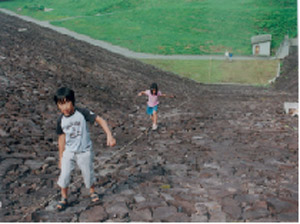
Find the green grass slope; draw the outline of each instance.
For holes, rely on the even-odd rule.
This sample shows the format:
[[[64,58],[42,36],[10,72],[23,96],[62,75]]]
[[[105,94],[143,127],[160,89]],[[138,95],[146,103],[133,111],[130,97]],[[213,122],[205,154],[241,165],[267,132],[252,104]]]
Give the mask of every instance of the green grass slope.
[[[199,54],[224,54],[226,49],[237,55],[251,55],[251,36],[259,34],[272,34],[273,38],[272,45],[273,52],[280,44],[286,33],[293,37],[297,36],[297,0],[291,0],[164,0],[48,0],[11,0],[9,1],[0,1],[0,7],[5,8],[42,20],[51,20],[53,25],[62,26],[74,31],[127,48],[134,51],[157,54],[188,54],[192,55]]]

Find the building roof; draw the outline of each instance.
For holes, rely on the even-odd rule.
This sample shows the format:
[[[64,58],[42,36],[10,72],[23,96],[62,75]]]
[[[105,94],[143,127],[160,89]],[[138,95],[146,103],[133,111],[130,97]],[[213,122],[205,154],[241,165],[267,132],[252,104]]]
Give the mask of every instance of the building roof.
[[[270,34],[264,34],[266,35],[261,35],[253,36],[251,39],[251,43],[254,44],[258,43],[267,42],[271,41],[272,37],[272,35]]]
[[[299,37],[290,39],[290,45],[293,46],[298,46],[298,38]]]

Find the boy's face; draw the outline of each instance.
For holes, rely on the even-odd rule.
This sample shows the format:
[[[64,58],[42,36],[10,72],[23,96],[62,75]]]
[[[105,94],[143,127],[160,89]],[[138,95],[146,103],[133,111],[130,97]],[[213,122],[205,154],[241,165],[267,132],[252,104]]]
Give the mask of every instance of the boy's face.
[[[58,102],[57,104],[58,108],[64,115],[65,116],[69,116],[73,114],[74,112],[74,107],[71,101],[67,101],[65,100],[61,102]]]

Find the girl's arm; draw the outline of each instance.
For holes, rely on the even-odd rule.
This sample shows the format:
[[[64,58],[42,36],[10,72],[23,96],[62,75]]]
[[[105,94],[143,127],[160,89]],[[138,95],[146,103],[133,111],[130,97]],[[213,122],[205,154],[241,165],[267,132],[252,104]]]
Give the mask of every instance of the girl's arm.
[[[111,147],[115,145],[116,144],[116,140],[114,139],[110,130],[108,126],[106,121],[102,118],[99,116],[96,117],[96,122],[100,125],[106,134],[107,136],[107,146],[111,146]]]
[[[58,140],[59,156],[59,169],[61,169],[61,162],[63,153],[65,149],[65,145],[66,141],[65,138],[65,134],[62,134],[58,136]]]
[[[147,95],[146,92],[147,91],[142,91],[138,93],[138,96]]]
[[[175,98],[175,96],[173,95],[161,94],[160,96],[164,97]]]

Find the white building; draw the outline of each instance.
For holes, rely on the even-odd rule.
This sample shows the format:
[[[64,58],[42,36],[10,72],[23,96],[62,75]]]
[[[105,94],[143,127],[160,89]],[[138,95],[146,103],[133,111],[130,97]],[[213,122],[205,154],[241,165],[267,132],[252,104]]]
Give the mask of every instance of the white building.
[[[251,38],[252,48],[253,55],[260,56],[270,56],[271,43],[272,35],[268,34],[264,34],[266,35],[262,35],[254,36]]]

